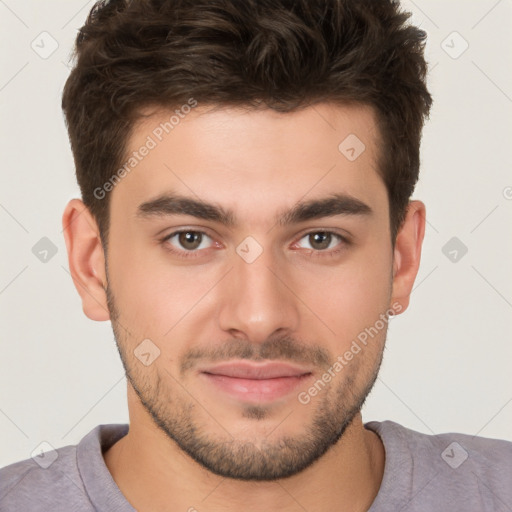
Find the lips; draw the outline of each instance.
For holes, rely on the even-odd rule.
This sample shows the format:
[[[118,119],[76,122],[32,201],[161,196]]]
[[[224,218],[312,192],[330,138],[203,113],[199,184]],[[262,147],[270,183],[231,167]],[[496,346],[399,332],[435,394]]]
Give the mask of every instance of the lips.
[[[207,392],[214,392],[217,399],[219,392],[238,401],[255,403],[269,403],[289,397],[305,380],[313,375],[309,368],[286,363],[272,362],[256,363],[245,361],[232,361],[208,367],[201,368],[199,375],[207,387]]]
[[[248,362],[231,362],[217,365],[200,370],[201,372],[216,375],[234,378],[260,380],[287,377],[299,377],[311,373],[310,369],[293,365],[287,363],[269,362],[257,364]]]

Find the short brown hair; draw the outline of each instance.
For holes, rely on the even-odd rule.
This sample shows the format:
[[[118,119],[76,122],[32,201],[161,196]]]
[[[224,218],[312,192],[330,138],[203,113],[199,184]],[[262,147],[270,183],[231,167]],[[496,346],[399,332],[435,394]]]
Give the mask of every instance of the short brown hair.
[[[134,125],[145,107],[154,106],[169,109],[186,103],[192,97],[201,104],[271,108],[280,112],[288,112],[322,101],[344,104],[359,103],[374,107],[380,133],[379,172],[386,186],[389,200],[391,234],[393,246],[419,175],[419,148],[423,123],[429,112],[432,100],[425,83],[427,67],[424,57],[425,32],[406,23],[411,14],[402,11],[397,1],[381,0],[103,0],[96,3],[76,38],[75,52],[76,62],[64,87],[62,103],[83,201],[97,221],[105,250],[107,245],[109,222],[109,194],[99,200],[94,191],[109,180],[125,159],[126,145]]]

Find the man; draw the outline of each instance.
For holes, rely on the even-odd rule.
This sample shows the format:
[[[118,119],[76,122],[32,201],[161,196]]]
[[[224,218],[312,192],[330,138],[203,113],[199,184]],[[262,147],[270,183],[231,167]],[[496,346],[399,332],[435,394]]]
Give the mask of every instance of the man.
[[[83,200],[72,199],[62,215],[70,269],[86,315],[96,321],[110,320],[128,380],[129,425],[99,425],[77,445],[58,449],[58,459],[45,468],[28,459],[0,471],[0,510],[228,511],[232,510],[427,511],[512,510],[512,443],[458,434],[424,435],[390,421],[362,423],[361,408],[376,379],[382,359],[389,318],[406,310],[419,265],[425,224],[425,204],[409,200],[418,177],[421,130],[432,101],[425,84],[424,33],[411,25],[396,2],[362,0],[191,0],[133,1],[96,3],[76,40],[77,61],[64,89],[63,104]]]

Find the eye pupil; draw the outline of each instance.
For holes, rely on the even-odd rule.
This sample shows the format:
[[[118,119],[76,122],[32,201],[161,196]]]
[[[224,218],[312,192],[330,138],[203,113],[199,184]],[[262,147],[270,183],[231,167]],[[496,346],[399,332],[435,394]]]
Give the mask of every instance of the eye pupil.
[[[317,232],[319,233],[314,233],[310,234],[310,242],[312,242],[312,246],[314,247],[314,244],[319,243],[321,247],[316,247],[314,248],[320,249],[325,249],[329,247],[331,234],[326,232]]]
[[[191,250],[195,249],[200,246],[201,240],[201,233],[195,232],[187,231],[179,233],[179,242],[183,247]],[[192,244],[192,248],[190,245],[188,244]]]

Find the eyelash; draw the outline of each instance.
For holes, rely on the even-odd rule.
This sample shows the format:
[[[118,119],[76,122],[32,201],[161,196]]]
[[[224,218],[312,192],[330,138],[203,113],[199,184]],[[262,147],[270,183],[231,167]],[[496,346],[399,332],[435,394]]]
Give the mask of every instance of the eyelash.
[[[335,257],[348,246],[352,244],[349,239],[335,232],[326,230],[318,230],[318,229],[306,233],[301,236],[300,240],[312,234],[320,233],[333,235],[341,241],[341,247],[335,250],[321,250],[309,249],[310,253],[313,257]],[[201,250],[185,251],[178,250],[166,243],[177,235],[184,233],[198,233],[211,238],[206,232],[198,230],[188,229],[184,229],[175,231],[159,240],[164,246],[166,250],[182,258],[191,258],[200,257]]]

